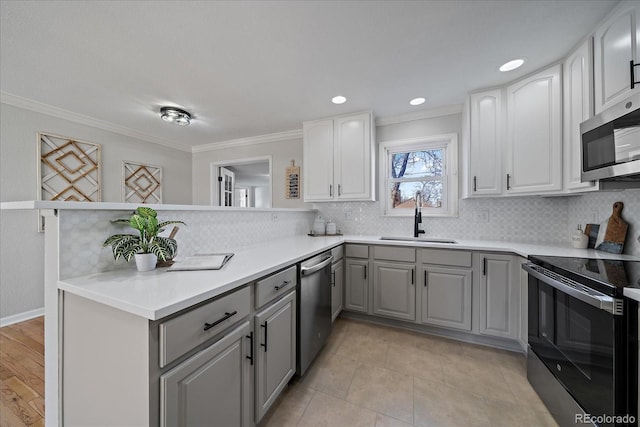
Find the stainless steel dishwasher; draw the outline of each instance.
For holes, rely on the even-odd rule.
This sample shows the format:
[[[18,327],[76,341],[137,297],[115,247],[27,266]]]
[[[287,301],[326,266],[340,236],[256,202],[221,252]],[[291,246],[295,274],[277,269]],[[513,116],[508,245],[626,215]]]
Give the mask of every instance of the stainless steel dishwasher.
[[[299,288],[297,294],[298,309],[297,314],[298,318],[297,339],[298,344],[296,373],[302,376],[320,351],[327,339],[331,331],[331,265],[333,258],[329,251],[304,261],[300,265],[300,273]]]

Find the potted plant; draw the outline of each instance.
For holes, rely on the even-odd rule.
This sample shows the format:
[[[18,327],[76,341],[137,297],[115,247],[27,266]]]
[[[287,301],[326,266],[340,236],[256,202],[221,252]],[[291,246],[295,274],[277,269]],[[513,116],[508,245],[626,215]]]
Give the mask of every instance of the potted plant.
[[[163,227],[172,224],[186,224],[181,221],[168,221],[158,222],[157,213],[154,209],[147,207],[138,207],[130,218],[112,220],[111,223],[118,223],[127,224],[132,228],[138,231],[140,235],[128,234],[115,234],[105,240],[102,247],[111,246],[115,260],[121,257],[128,262],[135,256],[138,271],[149,271],[154,269],[158,259],[165,261],[172,258],[177,251],[177,242],[173,239],[157,235],[163,231]]]

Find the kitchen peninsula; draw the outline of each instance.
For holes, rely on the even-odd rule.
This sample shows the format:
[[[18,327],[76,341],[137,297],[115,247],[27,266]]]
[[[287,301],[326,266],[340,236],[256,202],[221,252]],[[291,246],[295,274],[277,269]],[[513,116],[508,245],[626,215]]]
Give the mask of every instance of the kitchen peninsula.
[[[468,254],[470,271],[479,276],[481,253],[512,256],[514,273],[509,302],[514,304],[506,315],[510,323],[509,340],[497,334],[491,336],[478,331],[477,318],[468,319],[473,326],[462,332],[444,328],[431,331],[425,325],[407,322],[394,325],[427,332],[445,333],[449,330],[454,338],[516,350],[522,347],[521,307],[526,293],[522,293],[519,264],[529,255],[571,256],[596,258],[639,259],[628,255],[613,255],[591,250],[572,249],[568,247],[510,242],[457,239],[455,244],[389,240],[380,240],[379,236],[306,237],[316,211],[299,209],[239,210],[204,206],[154,205],[161,218],[169,215],[186,223],[177,236],[180,256],[216,251],[234,251],[235,257],[220,271],[169,272],[161,268],[151,272],[139,273],[126,263],[114,262],[109,250],[101,248],[101,242],[114,230],[109,221],[126,215],[137,206],[118,203],[43,202],[3,202],[2,209],[40,209],[45,218],[45,323],[47,416],[75,417],[73,398],[96,407],[86,409],[89,413],[108,408],[114,414],[125,414],[138,425],[156,425],[160,416],[158,369],[150,365],[158,362],[158,351],[152,348],[161,324],[190,309],[217,301],[245,288],[256,281],[333,247],[347,244],[346,257],[350,257],[350,248],[371,248],[370,264],[374,265],[374,252],[386,247],[411,251],[431,251],[435,254]],[[95,365],[82,365],[82,360],[95,362],[101,358],[101,380],[116,386],[120,375],[138,375],[137,380],[127,384],[136,396],[115,396],[111,387],[102,387],[92,392],[89,401],[82,401],[84,389],[66,384],[61,374],[66,363],[71,361],[85,369],[95,369]],[[376,314],[371,309],[361,314],[352,310],[344,314],[366,318]],[[113,345],[106,357],[100,343]],[[59,383],[65,399],[64,403],[57,397]],[[74,339],[76,334],[83,334],[81,346]],[[474,291],[473,307],[480,304]],[[192,353],[184,353],[177,360],[182,360]],[[164,365],[171,366],[176,360],[169,360]],[[123,365],[131,367],[118,374]],[[345,276],[348,285],[348,270]]]

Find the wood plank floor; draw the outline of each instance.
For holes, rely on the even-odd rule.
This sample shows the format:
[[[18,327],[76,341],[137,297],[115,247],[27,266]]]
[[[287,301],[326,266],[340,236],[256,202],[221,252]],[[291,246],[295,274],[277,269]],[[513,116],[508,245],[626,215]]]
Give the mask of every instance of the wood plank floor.
[[[44,426],[44,415],[45,411],[44,396],[44,317],[39,317],[26,321],[0,328],[0,427]]]

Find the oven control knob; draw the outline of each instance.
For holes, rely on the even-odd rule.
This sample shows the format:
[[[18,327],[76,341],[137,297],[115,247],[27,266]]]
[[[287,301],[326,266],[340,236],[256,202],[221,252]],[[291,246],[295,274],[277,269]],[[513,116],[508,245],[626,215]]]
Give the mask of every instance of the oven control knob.
[[[561,370],[561,365],[559,364],[557,364],[556,367],[559,372],[561,372],[562,368]]]

